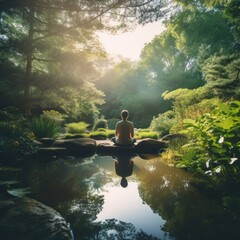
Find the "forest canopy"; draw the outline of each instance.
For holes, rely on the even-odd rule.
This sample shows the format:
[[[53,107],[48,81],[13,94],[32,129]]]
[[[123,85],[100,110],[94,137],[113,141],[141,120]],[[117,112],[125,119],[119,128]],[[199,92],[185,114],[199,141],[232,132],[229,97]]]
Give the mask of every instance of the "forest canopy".
[[[115,1],[111,0],[94,1],[84,0],[59,1],[55,0],[17,1],[1,0],[0,4],[1,22],[0,47],[1,51],[0,66],[0,108],[6,108],[12,106],[18,107],[24,115],[29,117],[41,114],[43,110],[56,110],[63,114],[67,121],[85,121],[93,124],[98,118],[115,119],[119,118],[119,112],[126,107],[131,113],[130,117],[135,122],[137,127],[149,127],[153,118],[172,109],[173,105],[177,103],[163,97],[164,93],[184,88],[193,89],[204,86],[207,99],[216,96],[226,100],[232,97],[238,98],[239,92],[239,0],[215,0],[209,1],[201,0],[191,1],[173,0],[151,1],[137,0],[130,1],[122,0]],[[134,63],[126,59],[114,66],[112,61],[102,47],[97,35],[98,31],[109,31],[113,33],[125,29],[132,28],[138,23],[143,24],[161,19],[167,29],[143,47],[140,60]]]

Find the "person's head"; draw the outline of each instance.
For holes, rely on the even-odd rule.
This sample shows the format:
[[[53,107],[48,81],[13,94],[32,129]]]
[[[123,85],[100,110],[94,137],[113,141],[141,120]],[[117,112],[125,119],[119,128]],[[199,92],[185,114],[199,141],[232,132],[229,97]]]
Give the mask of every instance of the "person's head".
[[[120,185],[124,188],[125,188],[129,185],[128,184],[126,177],[122,177]]]
[[[122,119],[125,120],[127,119],[129,114],[128,110],[122,110],[121,115]]]

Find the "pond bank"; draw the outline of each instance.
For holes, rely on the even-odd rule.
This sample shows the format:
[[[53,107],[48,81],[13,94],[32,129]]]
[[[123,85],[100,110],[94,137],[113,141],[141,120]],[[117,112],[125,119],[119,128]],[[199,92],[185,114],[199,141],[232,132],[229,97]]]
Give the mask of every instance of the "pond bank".
[[[109,140],[96,140],[89,138],[65,139],[53,141],[45,138],[46,139],[41,139],[42,143],[37,143],[39,146],[38,153],[33,157],[52,157],[56,158],[60,156],[91,156],[97,153],[97,154],[101,155],[110,156],[116,154],[120,154],[129,153],[133,154],[146,153],[152,154],[157,153],[161,153],[167,148],[168,142],[160,140],[148,139],[138,140],[134,145],[128,146],[118,146],[113,143]]]

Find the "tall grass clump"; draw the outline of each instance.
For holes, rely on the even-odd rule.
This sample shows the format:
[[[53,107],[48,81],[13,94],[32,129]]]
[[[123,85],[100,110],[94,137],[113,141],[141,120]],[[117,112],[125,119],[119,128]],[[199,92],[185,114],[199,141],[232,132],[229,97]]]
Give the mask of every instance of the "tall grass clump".
[[[61,124],[58,122],[52,119],[49,119],[42,116],[33,119],[30,126],[31,131],[33,132],[35,137],[38,139],[40,139],[44,137],[55,138],[60,134],[61,130]]]

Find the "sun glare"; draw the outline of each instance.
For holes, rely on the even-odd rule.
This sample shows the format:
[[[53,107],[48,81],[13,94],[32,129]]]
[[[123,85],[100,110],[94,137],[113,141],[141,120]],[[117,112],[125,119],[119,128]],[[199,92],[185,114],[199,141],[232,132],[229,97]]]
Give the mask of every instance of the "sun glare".
[[[108,54],[109,53],[112,57],[121,56],[125,58],[129,58],[131,60],[138,60],[140,56],[141,52],[141,51],[146,43],[150,42],[155,36],[161,34],[164,30],[165,28],[161,21],[157,21],[159,22],[149,23],[143,26],[139,26],[134,30],[132,31],[114,35],[104,32],[97,33],[100,39],[100,41]]]

